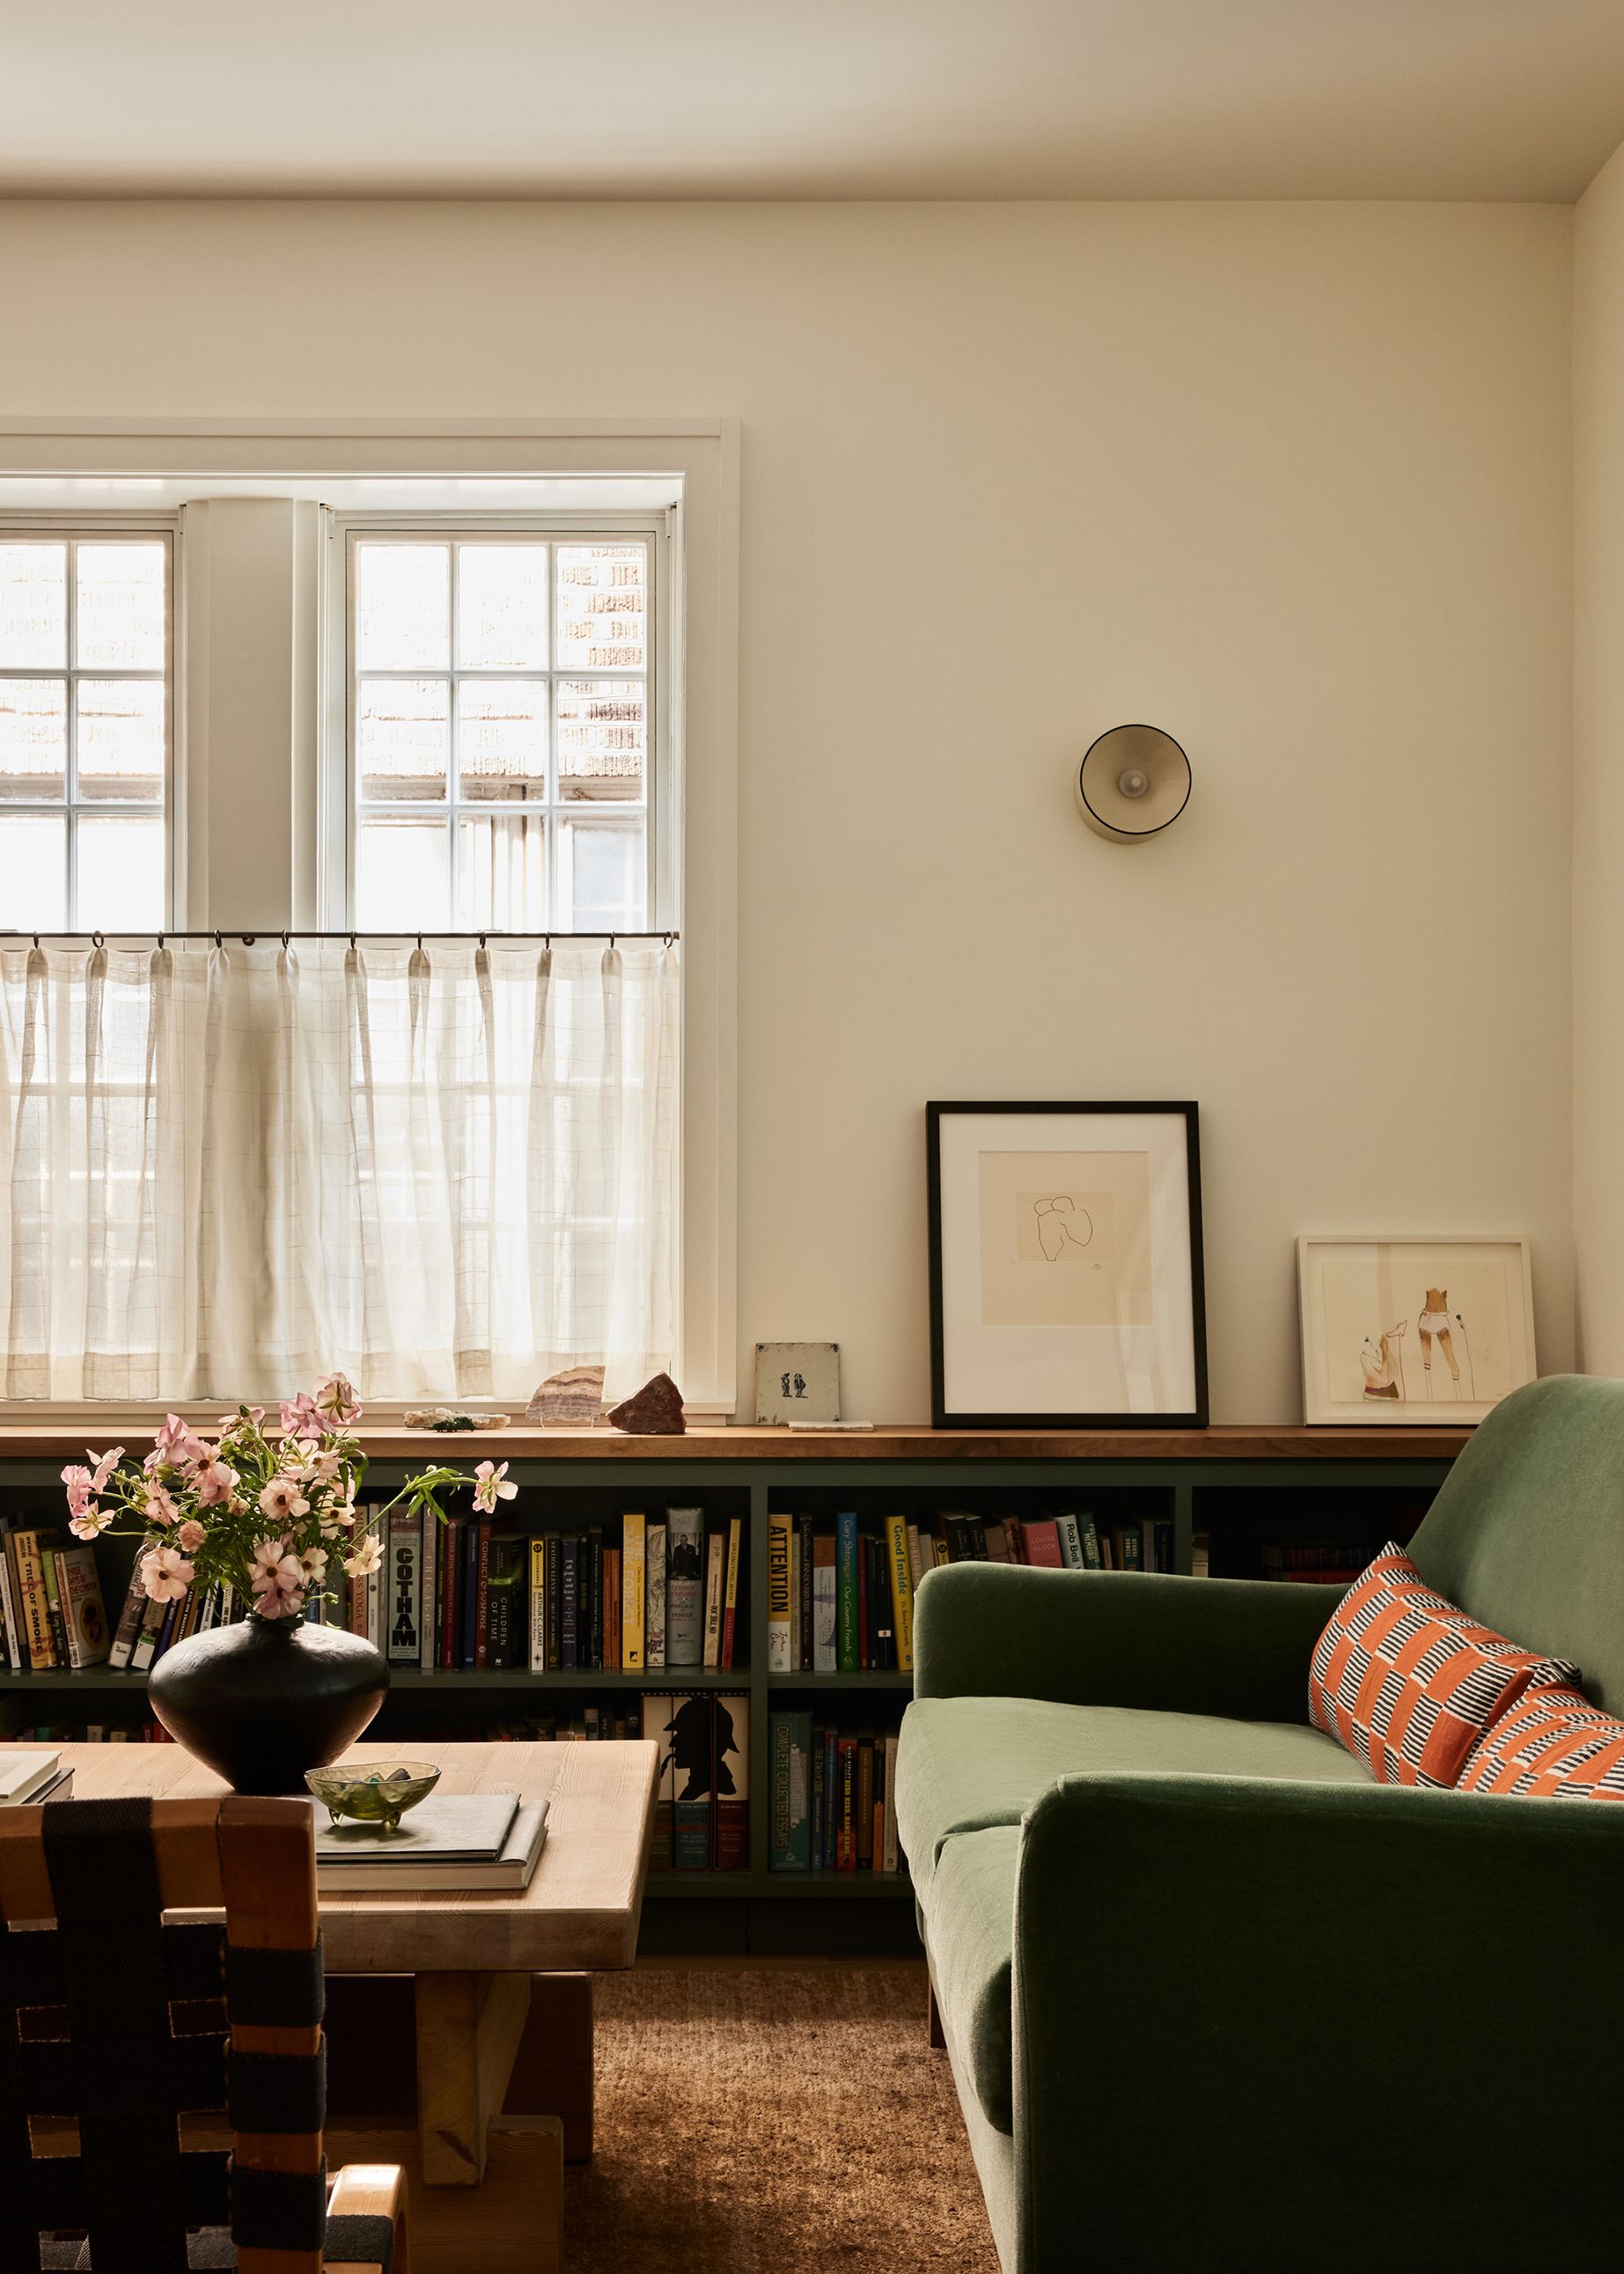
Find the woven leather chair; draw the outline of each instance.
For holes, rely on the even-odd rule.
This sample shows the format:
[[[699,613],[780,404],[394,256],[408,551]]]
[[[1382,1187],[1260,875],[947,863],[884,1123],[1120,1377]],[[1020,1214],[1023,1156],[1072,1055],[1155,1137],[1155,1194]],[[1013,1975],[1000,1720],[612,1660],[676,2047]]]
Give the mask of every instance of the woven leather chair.
[[[97,2274],[184,2274],[189,2268],[236,2268],[243,2274],[407,2274],[403,2175],[396,2166],[349,2166],[329,2187],[323,2158],[322,1985],[311,1813],[303,1802],[244,1798],[158,1803],[132,1798],[0,1810],[0,2274],[84,2266]],[[164,1924],[164,1910],[223,1910],[223,1924]]]

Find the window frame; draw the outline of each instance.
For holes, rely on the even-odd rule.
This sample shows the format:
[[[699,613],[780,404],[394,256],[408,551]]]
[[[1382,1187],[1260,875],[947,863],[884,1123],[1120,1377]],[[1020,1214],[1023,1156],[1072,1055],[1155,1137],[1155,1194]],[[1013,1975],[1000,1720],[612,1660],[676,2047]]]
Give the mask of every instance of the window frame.
[[[64,798],[59,802],[7,799],[3,803],[6,815],[64,818],[64,927],[68,934],[96,928],[81,921],[78,908],[78,821],[85,816],[153,817],[150,802],[116,799],[77,800],[79,681],[102,679],[161,681],[164,690],[163,794],[159,814],[163,832],[162,927],[172,930],[182,901],[180,801],[180,735],[177,709],[181,635],[182,534],[180,514],[136,515],[116,509],[86,517],[84,513],[0,511],[0,542],[64,543],[68,548],[65,604],[65,663],[59,666],[0,665],[0,681],[48,679],[65,681],[68,708]],[[81,666],[75,660],[76,549],[80,544],[155,542],[164,547],[164,663],[162,671]]]
[[[586,543],[634,536],[647,541],[648,658],[641,680],[646,689],[643,795],[638,807],[644,822],[645,917],[641,930],[680,930],[680,874],[670,855],[680,800],[681,724],[668,701],[671,599],[676,582],[673,546],[680,531],[680,506],[635,513],[518,510],[485,512],[327,509],[323,563],[326,678],[322,703],[320,896],[324,925],[344,930],[354,922],[356,860],[360,809],[355,711],[357,684],[355,546],[365,538],[447,543],[491,540]],[[551,645],[545,674],[461,672],[455,662],[454,563],[452,659],[444,673],[397,674],[446,677],[454,705],[458,679],[545,677],[551,703],[561,672]],[[566,807],[551,797],[534,809],[546,816],[549,914],[557,907],[556,821]],[[451,797],[449,781],[445,806],[450,834],[448,859],[455,869],[456,821],[463,810],[489,817],[505,811],[500,802],[461,804]],[[549,715],[548,788],[556,782],[556,720]]]

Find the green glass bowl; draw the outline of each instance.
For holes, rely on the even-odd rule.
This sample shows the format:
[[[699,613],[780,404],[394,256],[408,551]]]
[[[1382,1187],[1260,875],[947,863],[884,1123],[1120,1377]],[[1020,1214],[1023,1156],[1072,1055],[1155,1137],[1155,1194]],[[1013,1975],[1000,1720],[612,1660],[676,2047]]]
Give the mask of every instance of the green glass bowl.
[[[334,1826],[348,1817],[358,1822],[377,1824],[386,1834],[397,1831],[401,1817],[426,1796],[439,1781],[440,1766],[422,1761],[402,1760],[371,1764],[339,1764],[306,1772],[305,1781],[310,1790],[327,1809]]]

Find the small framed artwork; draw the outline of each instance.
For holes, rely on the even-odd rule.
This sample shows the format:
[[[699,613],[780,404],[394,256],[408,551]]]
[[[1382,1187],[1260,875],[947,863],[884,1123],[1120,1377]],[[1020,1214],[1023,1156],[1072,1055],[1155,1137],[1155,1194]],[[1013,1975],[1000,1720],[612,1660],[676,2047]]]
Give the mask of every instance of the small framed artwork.
[[[1510,1390],[1534,1378],[1536,1365],[1530,1252],[1526,1239],[1313,1238],[1298,1240],[1298,1275],[1305,1422],[1311,1425],[1470,1424],[1481,1419]]]
[[[927,1108],[933,1423],[938,1427],[1206,1427],[1207,1412],[1198,1117],[1193,1103],[930,1103]]]
[[[839,1346],[832,1343],[761,1343],[756,1345],[756,1422],[763,1424],[837,1423],[841,1419],[839,1397]]]

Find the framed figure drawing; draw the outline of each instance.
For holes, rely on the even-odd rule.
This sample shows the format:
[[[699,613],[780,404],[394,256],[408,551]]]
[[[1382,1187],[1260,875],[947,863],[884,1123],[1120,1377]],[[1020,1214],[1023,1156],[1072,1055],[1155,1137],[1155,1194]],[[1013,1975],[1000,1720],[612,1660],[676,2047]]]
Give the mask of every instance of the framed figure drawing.
[[[1192,1103],[930,1103],[927,1108],[933,1421],[937,1427],[1205,1427],[1207,1408],[1197,1106]]]
[[[1315,1424],[1474,1423],[1536,1373],[1530,1254],[1524,1239],[1303,1239],[1297,1244],[1305,1423]]]

